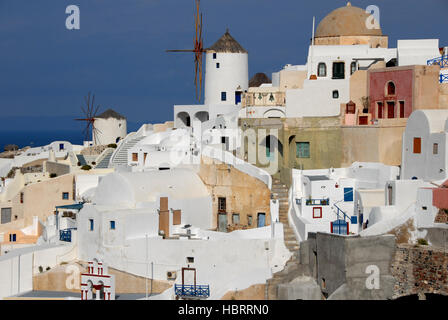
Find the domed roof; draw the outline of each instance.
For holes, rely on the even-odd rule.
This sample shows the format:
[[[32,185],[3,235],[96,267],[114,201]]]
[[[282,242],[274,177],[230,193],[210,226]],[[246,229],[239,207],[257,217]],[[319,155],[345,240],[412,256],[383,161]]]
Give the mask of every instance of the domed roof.
[[[316,30],[315,37],[349,36],[381,36],[382,32],[381,28],[375,29],[377,28],[368,29],[366,22],[370,15],[362,8],[352,6],[348,1],[347,6],[336,9],[329,14],[321,21]]]

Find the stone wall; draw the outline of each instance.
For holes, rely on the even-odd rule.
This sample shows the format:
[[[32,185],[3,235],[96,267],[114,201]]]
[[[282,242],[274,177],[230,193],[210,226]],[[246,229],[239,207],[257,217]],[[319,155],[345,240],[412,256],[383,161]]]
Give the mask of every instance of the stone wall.
[[[392,265],[392,273],[397,281],[394,288],[394,294],[393,298],[415,294],[424,293],[433,293],[437,294],[448,295],[448,249],[435,247],[411,245],[407,244],[399,244],[396,249],[396,253],[394,261]]]

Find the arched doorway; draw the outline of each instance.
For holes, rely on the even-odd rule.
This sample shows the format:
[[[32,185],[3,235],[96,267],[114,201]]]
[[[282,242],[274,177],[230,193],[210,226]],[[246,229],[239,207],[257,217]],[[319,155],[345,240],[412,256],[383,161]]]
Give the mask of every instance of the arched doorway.
[[[196,119],[202,122],[208,121],[209,119],[209,113],[206,111],[200,111],[196,113],[195,116]]]
[[[189,114],[186,112],[179,112],[176,117],[176,126],[179,127],[190,127],[191,125],[191,120]]]

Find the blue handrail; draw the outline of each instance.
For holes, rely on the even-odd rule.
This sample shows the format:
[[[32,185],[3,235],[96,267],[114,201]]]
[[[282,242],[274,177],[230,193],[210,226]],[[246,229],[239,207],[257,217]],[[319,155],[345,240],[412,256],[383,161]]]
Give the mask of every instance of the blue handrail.
[[[339,213],[340,211],[343,215],[344,219],[345,222],[346,218],[348,220],[350,220],[349,216],[335,204],[334,205],[337,209],[336,215],[337,213],[338,220],[340,220]]]
[[[208,298],[210,295],[210,290],[209,285],[179,285],[175,284],[175,292],[176,296],[185,297]]]
[[[440,83],[448,83],[448,74],[440,74]]]

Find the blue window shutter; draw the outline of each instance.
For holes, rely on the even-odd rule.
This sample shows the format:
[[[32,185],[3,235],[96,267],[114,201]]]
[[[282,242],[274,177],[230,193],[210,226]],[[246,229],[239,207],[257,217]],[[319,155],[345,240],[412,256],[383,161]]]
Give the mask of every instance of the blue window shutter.
[[[351,216],[351,224],[357,224],[357,216]]]
[[[344,188],[344,201],[347,202],[352,202],[353,200],[353,188]]]

